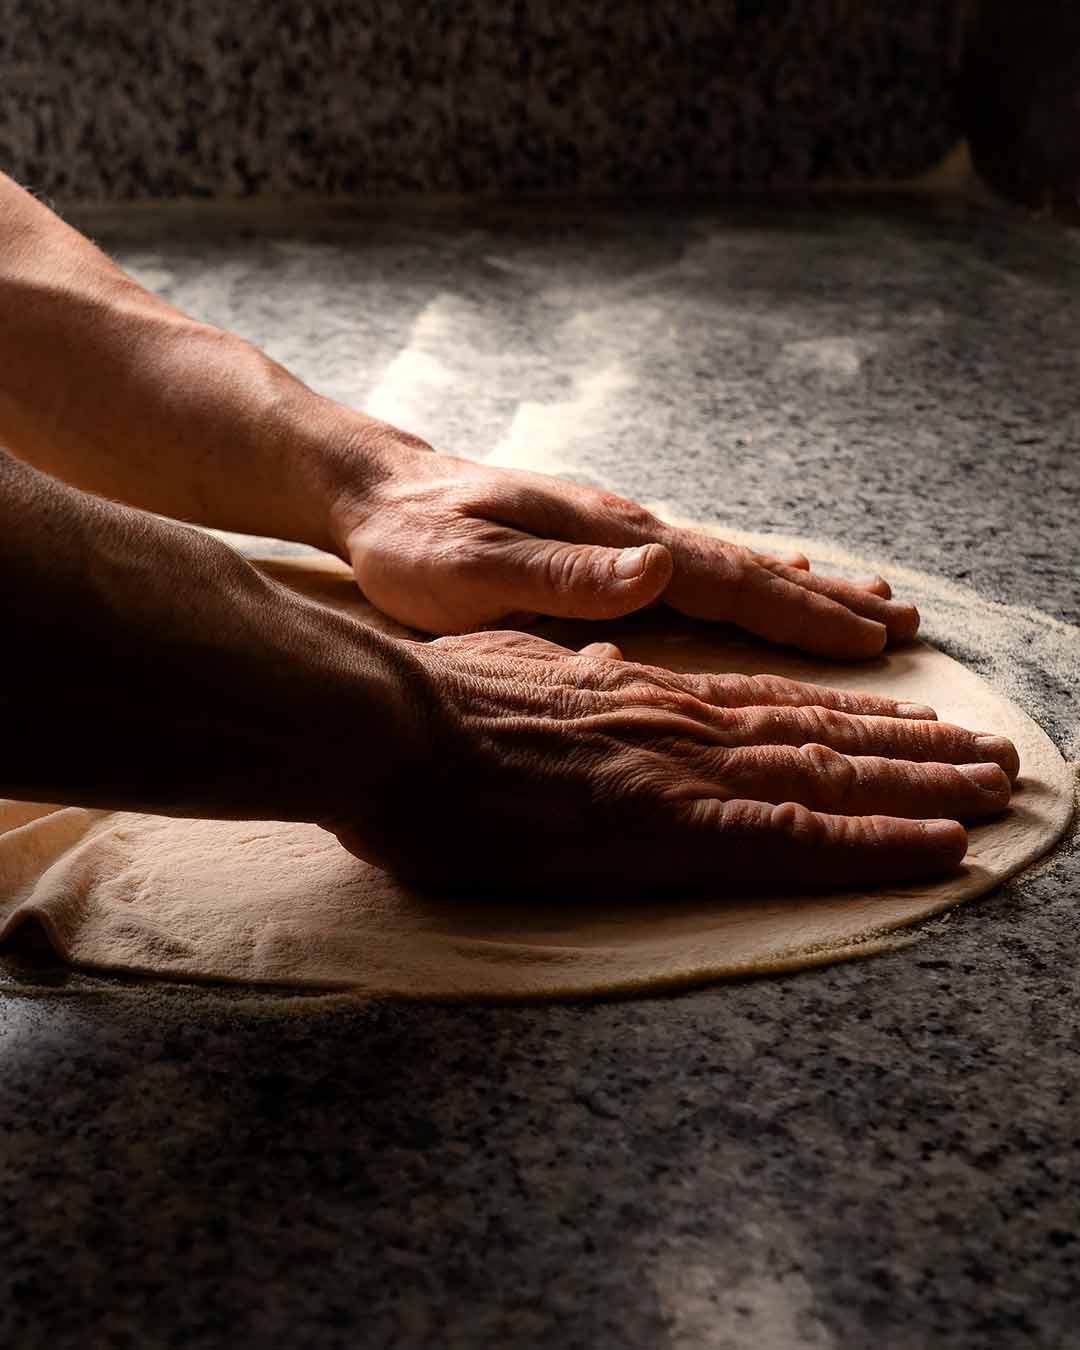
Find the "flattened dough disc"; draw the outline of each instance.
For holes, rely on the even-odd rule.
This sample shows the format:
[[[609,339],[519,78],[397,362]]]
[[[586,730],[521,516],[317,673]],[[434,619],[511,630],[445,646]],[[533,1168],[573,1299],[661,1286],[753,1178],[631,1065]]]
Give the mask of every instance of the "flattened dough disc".
[[[944,881],[863,892],[756,896],[716,893],[663,902],[600,902],[568,886],[547,904],[507,898],[474,900],[415,894],[344,851],[333,837],[314,826],[288,823],[196,821],[20,803],[0,803],[0,938],[30,916],[40,920],[60,956],[78,967],[176,977],[266,983],[418,998],[548,998],[677,986],[828,962],[850,954],[873,939],[982,893],[1045,853],[1061,836],[1072,814],[1072,775],[1052,743],[1023,712],[970,671],[925,643],[914,644],[865,665],[835,665],[737,638],[727,631],[652,611],[604,630],[622,645],[627,658],[685,671],[765,672],[930,703],[944,720],[1008,735],[1021,752],[1022,782],[1007,816],[972,829],[969,859],[962,873]],[[265,561],[268,571],[327,603],[347,607],[386,630],[403,632],[366,605],[340,562],[316,558]],[[598,635],[586,625],[551,622],[542,633],[580,646]],[[479,847],[486,823],[476,820]]]

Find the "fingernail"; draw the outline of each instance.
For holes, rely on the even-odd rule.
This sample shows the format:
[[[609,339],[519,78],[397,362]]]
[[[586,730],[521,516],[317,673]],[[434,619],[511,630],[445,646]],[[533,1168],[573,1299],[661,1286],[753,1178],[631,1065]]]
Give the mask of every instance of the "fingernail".
[[[967,847],[967,833],[957,821],[946,819],[938,819],[921,822],[922,833],[935,844],[942,846],[949,844],[955,849],[957,862],[963,857]]]
[[[916,635],[919,629],[921,621],[919,613],[916,607],[907,603],[890,600],[886,602],[892,624],[895,637],[899,640],[908,640]]]
[[[632,579],[640,575],[645,569],[647,559],[648,545],[622,551],[614,562],[613,569],[614,576],[619,579],[626,580]]]
[[[973,738],[973,745],[986,754],[991,757],[1008,754],[1011,748],[1010,744],[1005,738],[991,735],[980,735]]]
[[[897,715],[902,718],[907,718],[919,720],[936,720],[935,710],[927,705],[922,705],[910,702],[902,702],[897,705]]]
[[[885,625],[873,620],[864,620],[876,631],[875,635],[879,642],[878,651],[883,650],[887,644],[888,640],[888,631]]]
[[[982,754],[999,765],[1010,779],[1015,779],[1019,773],[1020,765],[1018,753],[1013,745],[1007,738],[991,735],[978,735],[973,738],[973,746]]]
[[[957,766],[961,772],[983,790],[1001,792],[1006,790],[1008,783],[1003,771],[997,764],[989,763],[965,764]]]

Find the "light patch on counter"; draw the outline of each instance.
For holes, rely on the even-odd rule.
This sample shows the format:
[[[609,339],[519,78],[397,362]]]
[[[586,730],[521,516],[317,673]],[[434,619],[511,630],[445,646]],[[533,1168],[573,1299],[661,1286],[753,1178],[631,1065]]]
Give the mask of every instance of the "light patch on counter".
[[[407,344],[389,364],[378,384],[365,400],[365,412],[422,436],[433,436],[432,404],[437,407],[454,381],[453,372],[438,356],[426,349],[428,344],[450,336],[453,328],[449,311],[454,296],[439,294],[422,310],[414,321]]]
[[[159,295],[166,296],[170,294],[175,284],[175,272],[160,265],[156,258],[143,259],[138,258],[124,262],[126,272],[146,289]]]
[[[50,1063],[66,1061],[85,1038],[85,1026],[77,1007],[65,999],[62,991],[51,985],[45,987],[46,998],[39,997],[40,989],[28,981],[10,982],[5,978],[3,986],[3,1016],[0,1020],[0,1064],[8,1075],[32,1067],[40,1072]],[[5,1163],[11,1165],[14,1159],[8,1151],[10,1139],[5,1137]],[[11,967],[5,966],[5,977]]]
[[[525,400],[520,404],[505,434],[492,452],[483,460],[487,464],[554,474],[576,473],[583,468],[573,457],[574,442],[584,434],[591,434],[606,407],[615,396],[634,383],[633,378],[617,363],[601,369],[578,375],[574,379],[575,395],[571,400],[544,403]]]
[[[669,1325],[669,1350],[762,1350],[788,1350],[797,1345],[802,1350],[832,1350],[835,1342],[815,1313],[812,1286],[795,1270],[781,1273],[755,1272],[735,1276],[723,1265],[672,1259],[653,1267],[649,1273],[659,1304]]]
[[[133,273],[142,284],[149,284],[148,277],[154,280],[154,289],[163,294],[173,303],[199,320],[254,339],[252,314],[245,300],[245,284],[251,280],[251,265],[247,260],[233,259],[229,260],[206,261],[198,274],[185,276],[179,288],[166,282],[165,269],[148,264],[140,266],[136,263]],[[131,264],[125,259],[124,268],[132,271]]]
[[[784,345],[778,359],[778,364],[785,368],[803,372],[819,372],[825,376],[845,381],[853,379],[858,375],[864,360],[873,350],[873,344],[864,339],[845,337],[825,337],[788,342]]]

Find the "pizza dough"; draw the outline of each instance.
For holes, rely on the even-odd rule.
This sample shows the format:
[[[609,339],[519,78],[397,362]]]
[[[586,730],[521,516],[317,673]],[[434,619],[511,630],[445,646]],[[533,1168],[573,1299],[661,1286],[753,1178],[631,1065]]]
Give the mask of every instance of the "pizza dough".
[[[34,917],[62,958],[84,968],[421,998],[558,997],[676,986],[822,963],[872,948],[880,936],[982,893],[1045,853],[1062,836],[1072,812],[1072,774],[1048,738],[1023,712],[967,669],[927,644],[916,643],[868,663],[844,666],[757,644],[724,629],[650,611],[604,629],[630,658],[685,671],[768,671],[818,683],[890,694],[935,706],[941,719],[1008,735],[1019,748],[1023,776],[1008,814],[971,830],[970,856],[961,874],[947,880],[862,892],[748,897],[717,892],[674,901],[614,903],[575,893],[572,881],[547,903],[520,901],[508,883],[506,898],[469,900],[408,891],[379,870],[353,858],[316,826],[289,823],[200,821],[21,803],[0,803],[0,939]],[[366,605],[344,567],[334,559],[266,560],[266,570],[326,603],[347,607],[386,630],[405,632]],[[598,636],[589,625],[553,621],[532,630],[577,647]]]

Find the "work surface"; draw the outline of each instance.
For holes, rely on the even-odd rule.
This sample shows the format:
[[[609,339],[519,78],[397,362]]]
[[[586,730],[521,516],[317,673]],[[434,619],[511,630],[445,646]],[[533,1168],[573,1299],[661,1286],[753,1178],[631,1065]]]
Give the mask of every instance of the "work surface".
[[[0,1341],[13,1347],[136,1346],[715,1348],[1067,1346],[1080,1311],[1079,858],[1069,842],[1049,867],[970,906],[916,945],[873,959],[668,998],[575,1006],[354,1008],[167,986],[153,991],[82,976],[4,974],[0,988],[5,1253],[0,1281]],[[988,598],[1078,622],[1080,239],[1052,227],[961,205],[911,205],[895,199],[873,203],[371,215],[220,215],[145,209],[79,221],[143,280],[186,309],[256,340],[320,390],[385,416],[448,450],[575,475],[694,517],[819,538],[972,586]],[[1074,759],[1080,672],[1030,692],[1029,709]]]

